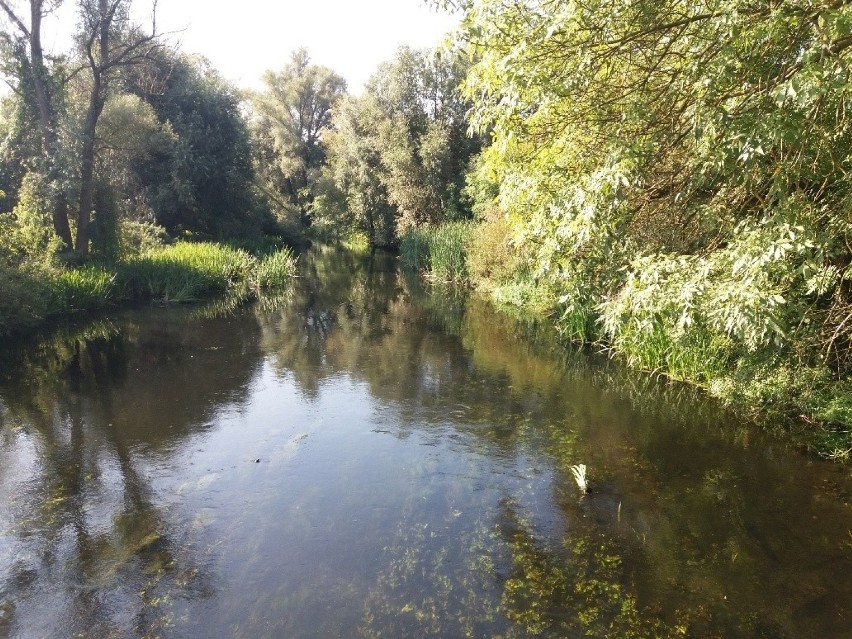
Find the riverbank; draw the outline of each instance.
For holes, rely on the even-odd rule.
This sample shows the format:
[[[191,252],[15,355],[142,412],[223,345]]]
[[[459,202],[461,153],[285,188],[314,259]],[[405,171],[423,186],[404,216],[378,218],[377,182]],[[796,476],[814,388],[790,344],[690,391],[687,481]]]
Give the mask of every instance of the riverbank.
[[[751,349],[731,335],[713,333],[700,324],[682,326],[678,335],[666,330],[662,322],[639,317],[639,313],[622,308],[613,313],[614,299],[572,299],[569,305],[555,278],[536,273],[522,251],[513,248],[509,224],[499,219],[477,224],[467,222],[453,223],[432,229],[418,229],[401,238],[401,258],[404,264],[441,281],[452,281],[474,288],[505,310],[513,309],[539,317],[553,324],[567,341],[591,344],[614,355],[632,368],[696,387],[758,425],[785,423],[810,452],[831,459],[847,462],[852,458],[852,382],[839,378],[802,344],[775,345],[771,348]]]
[[[268,248],[255,252],[219,243],[179,241],[173,244],[151,248],[131,257],[113,262],[96,262],[80,266],[63,266],[56,263],[32,262],[15,267],[0,264],[0,336],[17,333],[30,329],[51,318],[112,307],[125,302],[149,300],[171,303],[190,302],[227,294],[246,300],[252,297],[259,289],[285,286],[295,273],[295,258],[292,250],[286,247]]]

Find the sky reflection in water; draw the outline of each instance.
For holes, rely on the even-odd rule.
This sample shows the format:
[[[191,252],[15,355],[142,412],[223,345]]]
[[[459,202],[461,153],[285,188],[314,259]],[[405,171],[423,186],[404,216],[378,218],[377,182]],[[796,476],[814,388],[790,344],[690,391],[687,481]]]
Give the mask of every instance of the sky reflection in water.
[[[0,636],[325,637],[528,637],[842,637],[848,634],[852,596],[852,483],[847,469],[807,458],[676,387],[669,388],[587,355],[549,349],[554,337],[539,327],[520,323],[450,289],[423,290],[416,280],[399,274],[392,256],[362,257],[320,250],[302,258],[302,275],[288,295],[220,316],[215,307],[134,311],[36,339],[25,348],[6,348],[0,373]],[[568,468],[587,463],[595,492],[581,500]]]

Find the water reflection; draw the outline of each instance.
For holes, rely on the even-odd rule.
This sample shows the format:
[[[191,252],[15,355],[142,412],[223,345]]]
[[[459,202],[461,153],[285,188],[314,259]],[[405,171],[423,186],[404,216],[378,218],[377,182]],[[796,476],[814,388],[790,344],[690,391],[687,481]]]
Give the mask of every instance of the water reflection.
[[[97,636],[374,637],[384,636],[487,637],[844,637],[849,626],[852,595],[852,485],[847,470],[798,455],[788,445],[745,427],[687,390],[630,374],[604,359],[559,348],[545,326],[501,314],[451,288],[424,289],[417,280],[399,273],[394,256],[318,251],[302,258],[300,278],[287,294],[241,310],[225,302],[202,309],[136,311],[4,352],[0,386],[0,635],[35,637],[78,633]],[[594,493],[581,499],[568,469],[581,461],[589,466]]]
[[[0,588],[5,628],[27,636],[57,636],[78,632],[88,636],[156,635],[172,623],[170,597],[209,597],[212,591],[194,553],[185,544],[189,531],[175,525],[150,480],[148,464],[198,430],[225,401],[244,401],[246,385],[259,358],[251,324],[223,320],[204,323],[203,333],[186,331],[180,314],[155,312],[139,312],[120,322],[103,322],[36,342],[25,350],[11,349],[4,354],[15,362],[3,368],[3,445],[0,449],[0,485],[3,491]]]

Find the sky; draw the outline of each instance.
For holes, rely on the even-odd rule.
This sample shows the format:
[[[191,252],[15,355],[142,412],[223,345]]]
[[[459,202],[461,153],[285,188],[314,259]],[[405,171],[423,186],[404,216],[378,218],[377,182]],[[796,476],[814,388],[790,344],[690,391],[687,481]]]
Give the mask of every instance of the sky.
[[[365,82],[381,62],[390,60],[399,46],[405,44],[415,47],[436,47],[457,22],[457,18],[427,6],[424,0],[245,0],[212,2],[208,0],[159,0],[157,8],[157,30],[164,33],[186,53],[199,53],[207,57],[223,76],[244,88],[262,88],[260,77],[265,69],[279,69],[287,63],[291,51],[303,46],[309,50],[313,63],[330,67],[345,78],[352,93],[359,93]],[[62,36],[71,32],[76,20],[73,0],[66,0],[52,25],[45,24],[45,44],[59,51],[67,48]],[[138,19],[149,25],[151,0],[133,0]]]

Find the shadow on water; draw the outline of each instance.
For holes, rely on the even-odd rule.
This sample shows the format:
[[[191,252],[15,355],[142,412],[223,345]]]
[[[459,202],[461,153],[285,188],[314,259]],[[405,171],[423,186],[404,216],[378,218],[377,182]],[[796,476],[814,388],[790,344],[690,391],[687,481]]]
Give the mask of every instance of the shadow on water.
[[[852,482],[847,469],[802,456],[789,446],[742,424],[687,389],[633,374],[602,358],[562,348],[546,326],[495,312],[488,304],[449,287],[428,287],[399,271],[393,255],[362,256],[320,248],[300,259],[300,276],[287,293],[241,310],[225,302],[203,309],[155,309],[128,313],[5,351],[0,383],[0,636],[33,637],[76,632],[100,636],[439,637],[845,637],[852,618]],[[593,493],[581,498],[570,470],[578,462],[588,465]]]

